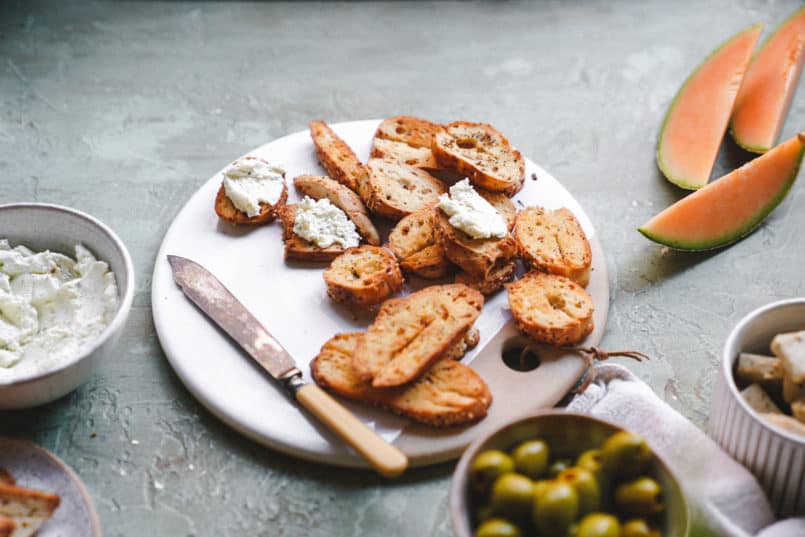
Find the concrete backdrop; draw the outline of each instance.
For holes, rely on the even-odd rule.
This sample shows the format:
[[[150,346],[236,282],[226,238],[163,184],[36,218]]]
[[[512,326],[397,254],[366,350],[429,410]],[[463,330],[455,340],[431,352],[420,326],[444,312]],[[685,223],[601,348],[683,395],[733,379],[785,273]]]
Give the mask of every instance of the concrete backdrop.
[[[298,461],[243,440],[200,407],[177,380],[157,343],[150,312],[150,277],[157,248],[174,215],[193,191],[231,159],[274,138],[304,128],[314,117],[336,122],[409,113],[439,121],[467,119],[494,123],[527,155],[552,172],[582,203],[601,235],[611,275],[612,302],[604,347],[639,349],[653,356],[653,361],[630,367],[674,407],[702,427],[706,421],[721,345],[729,329],[749,310],[774,299],[805,295],[805,249],[798,233],[805,225],[804,196],[799,186],[756,233],[728,249],[711,254],[680,254],[646,241],[634,228],[684,194],[661,178],[654,161],[656,135],[667,104],[688,74],[719,42],[757,20],[773,27],[802,4],[793,0],[658,1],[446,3],[293,3],[3,2],[0,6],[0,202],[39,201],[70,205],[99,217],[119,233],[133,254],[138,280],[134,308],[115,357],[102,365],[92,380],[65,399],[36,410],[0,414],[0,434],[30,438],[57,453],[81,475],[95,499],[107,536],[273,536],[450,535],[446,496],[452,464],[412,471],[396,482],[384,482],[370,473],[330,468]],[[789,137],[805,124],[805,103],[801,91],[794,101],[782,137]],[[726,140],[715,177],[745,161],[748,156]]]

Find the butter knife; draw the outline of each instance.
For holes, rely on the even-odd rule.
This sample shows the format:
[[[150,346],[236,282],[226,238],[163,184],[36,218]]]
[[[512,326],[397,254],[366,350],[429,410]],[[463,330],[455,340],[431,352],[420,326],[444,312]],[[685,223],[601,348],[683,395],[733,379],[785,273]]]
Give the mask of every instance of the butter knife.
[[[387,477],[399,476],[407,467],[408,463],[406,455],[386,441],[365,425],[337,401],[316,385],[305,382],[292,357],[280,344],[221,282],[206,269],[193,261],[179,256],[167,255],[175,281],[189,299],[221,328],[251,356],[256,362],[276,380],[280,381],[294,399],[353,448],[380,474]]]

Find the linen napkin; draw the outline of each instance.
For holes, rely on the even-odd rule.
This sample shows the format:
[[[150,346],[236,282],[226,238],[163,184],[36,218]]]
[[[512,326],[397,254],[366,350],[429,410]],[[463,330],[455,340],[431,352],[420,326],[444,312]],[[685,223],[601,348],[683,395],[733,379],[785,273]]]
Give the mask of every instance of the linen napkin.
[[[805,537],[805,518],[790,519],[776,523],[767,499],[762,489],[750,472],[730,457],[707,435],[664,402],[645,384],[624,367],[613,364],[597,364],[595,369],[596,379],[583,393],[578,395],[567,406],[568,411],[588,414],[615,423],[646,437],[655,451],[665,460],[679,480],[687,499],[690,511],[690,537],[718,536],[729,537]]]

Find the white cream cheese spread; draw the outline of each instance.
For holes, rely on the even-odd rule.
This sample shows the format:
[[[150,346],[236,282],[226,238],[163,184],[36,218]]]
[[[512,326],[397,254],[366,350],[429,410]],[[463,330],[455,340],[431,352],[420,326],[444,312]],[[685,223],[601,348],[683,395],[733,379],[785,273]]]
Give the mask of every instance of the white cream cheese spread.
[[[348,218],[345,212],[331,203],[328,199],[324,198],[316,201],[307,196],[299,203],[295,214],[293,230],[295,234],[320,248],[328,248],[334,246],[344,248],[358,246],[360,237],[353,222]]]
[[[75,260],[67,256],[49,251],[34,252],[23,246],[11,248],[7,240],[0,240],[0,382],[7,381],[53,369],[81,353],[85,347],[98,337],[115,316],[119,301],[114,275],[105,262],[99,261],[83,246],[75,245]]]
[[[283,193],[285,169],[254,157],[245,157],[231,164],[223,173],[223,183],[226,195],[237,209],[245,213],[250,217],[257,216],[261,211],[260,202],[275,206]]]
[[[449,190],[449,196],[445,194],[441,195],[437,206],[448,216],[450,225],[476,239],[501,238],[507,235],[507,225],[505,220],[492,205],[474,190],[467,178],[453,185]]]

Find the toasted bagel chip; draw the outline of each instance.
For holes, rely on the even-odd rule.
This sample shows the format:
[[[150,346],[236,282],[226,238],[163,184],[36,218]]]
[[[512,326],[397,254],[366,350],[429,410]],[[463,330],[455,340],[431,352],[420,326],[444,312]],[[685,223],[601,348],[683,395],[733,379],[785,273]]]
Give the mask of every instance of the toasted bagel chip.
[[[399,386],[412,381],[420,376],[451,346],[457,343],[467,332],[480,314],[484,299],[481,293],[460,283],[428,287],[403,298],[389,300],[383,303],[375,320],[359,343],[353,356],[354,368],[360,378],[371,383],[376,388]]]
[[[438,427],[462,425],[483,418],[492,400],[492,396],[485,382],[474,370],[456,360],[445,357],[441,358],[419,378],[408,384],[395,388],[376,388],[356,374],[353,368],[352,356],[364,335],[360,333],[338,334],[324,344],[320,352],[311,363],[311,374],[316,383],[326,390],[350,399],[382,407],[418,422]]]
[[[591,333],[594,327],[593,314],[594,309],[592,299],[585,289],[572,280],[563,276],[535,271],[531,271],[520,280],[507,284],[508,296],[511,312],[519,329],[538,342],[554,345],[568,345],[578,343]]]
[[[504,193],[510,197],[517,193],[523,186],[525,178],[525,161],[520,152],[513,148],[504,135],[490,125],[460,121],[447,125],[443,131],[435,134],[431,148],[439,164],[468,177],[475,186],[491,191]]]
[[[518,250],[523,257],[533,268],[567,277],[585,287],[589,282],[592,262],[592,257],[590,245],[580,224],[571,211],[564,207],[553,211],[538,207],[528,207],[517,214],[514,230],[514,235]]]
[[[361,306],[368,306],[382,302],[402,289],[403,277],[396,258],[390,251],[376,246],[364,245],[347,249],[340,255],[334,259],[323,275],[327,288],[328,295],[336,302]]]

